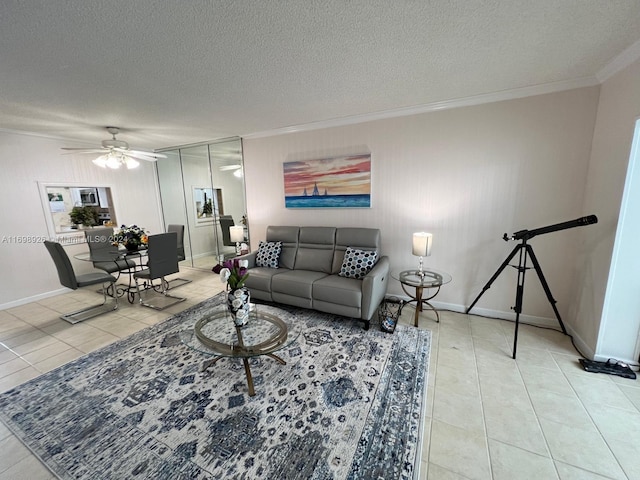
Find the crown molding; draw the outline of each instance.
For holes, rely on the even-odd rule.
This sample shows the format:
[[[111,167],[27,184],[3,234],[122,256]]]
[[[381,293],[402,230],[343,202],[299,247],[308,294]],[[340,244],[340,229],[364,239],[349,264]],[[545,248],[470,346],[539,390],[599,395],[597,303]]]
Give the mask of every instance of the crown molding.
[[[536,85],[455,99],[365,114],[350,116],[269,130],[241,135],[242,139],[254,139],[327,128],[344,126],[391,118],[427,113],[436,111],[477,105],[521,98],[598,85],[600,81],[594,76]]]
[[[640,59],[640,40],[637,41],[618,55],[602,69],[596,74],[596,77],[601,84],[612,76],[624,69],[639,59]]]

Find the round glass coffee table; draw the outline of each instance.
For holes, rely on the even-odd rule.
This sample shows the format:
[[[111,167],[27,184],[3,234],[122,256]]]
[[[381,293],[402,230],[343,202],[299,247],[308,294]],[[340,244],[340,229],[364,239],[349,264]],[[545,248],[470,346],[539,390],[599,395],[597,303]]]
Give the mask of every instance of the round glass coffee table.
[[[436,296],[439,292],[442,285],[451,282],[452,278],[448,273],[432,269],[424,269],[420,272],[414,269],[412,270],[406,270],[398,272],[392,272],[392,277],[400,282],[402,289],[411,299],[403,303],[403,306],[409,303],[416,302],[416,307],[414,321],[414,326],[418,326],[419,313],[423,310],[423,305],[425,305],[435,312],[436,318],[436,322],[439,322],[439,316],[438,312],[428,301]],[[427,297],[423,297],[424,289],[435,289],[434,293]],[[413,292],[407,290],[407,286],[413,288]]]
[[[294,342],[300,334],[299,328],[286,322],[276,313],[278,309],[272,308],[264,308],[251,303],[249,321],[243,326],[239,327],[234,324],[233,318],[225,306],[200,319],[191,327],[180,332],[180,339],[187,346],[203,354],[215,357],[202,362],[201,371],[205,371],[224,358],[237,358],[243,361],[250,397],[255,395],[253,380],[249,364],[249,358],[262,355],[270,357],[282,365],[286,365],[285,361],[274,353],[284,348]]]

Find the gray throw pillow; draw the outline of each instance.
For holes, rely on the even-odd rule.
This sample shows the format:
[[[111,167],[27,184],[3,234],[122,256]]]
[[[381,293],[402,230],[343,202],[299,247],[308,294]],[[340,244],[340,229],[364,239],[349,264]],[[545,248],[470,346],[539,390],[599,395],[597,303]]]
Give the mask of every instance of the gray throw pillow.
[[[256,266],[258,267],[279,268],[278,262],[282,246],[282,242],[266,242],[260,241],[258,251],[256,257]]]
[[[351,247],[347,247],[341,269],[338,275],[343,277],[359,279],[367,275],[377,262],[379,252],[356,249]]]

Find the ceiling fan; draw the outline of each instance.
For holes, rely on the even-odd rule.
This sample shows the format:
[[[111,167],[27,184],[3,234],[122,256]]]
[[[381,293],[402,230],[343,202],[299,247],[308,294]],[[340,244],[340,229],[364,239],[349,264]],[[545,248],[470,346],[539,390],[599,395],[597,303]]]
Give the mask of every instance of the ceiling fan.
[[[65,154],[77,153],[82,154],[102,154],[92,161],[93,163],[103,168],[109,168],[116,169],[123,165],[130,169],[139,166],[138,160],[155,161],[159,158],[166,158],[166,155],[148,151],[134,150],[130,149],[127,142],[115,139],[120,130],[118,127],[106,127],[107,131],[112,135],[112,139],[101,141],[101,148],[61,148],[67,151]]]

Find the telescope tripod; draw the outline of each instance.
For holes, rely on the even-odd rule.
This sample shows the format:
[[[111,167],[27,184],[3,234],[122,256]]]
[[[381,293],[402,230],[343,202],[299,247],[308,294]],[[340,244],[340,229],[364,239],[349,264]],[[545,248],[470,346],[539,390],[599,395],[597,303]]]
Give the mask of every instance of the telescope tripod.
[[[566,336],[567,332],[560,315],[556,307],[556,301],[553,297],[545,278],[539,263],[531,246],[527,242],[527,238],[523,238],[520,244],[516,246],[483,288],[481,292],[467,309],[465,313],[468,314],[486,290],[490,288],[492,284],[504,269],[515,256],[519,253],[519,261],[518,266],[510,265],[517,269],[518,273],[515,305],[513,309],[516,313],[514,336],[513,351],[512,359],[516,358],[517,343],[520,314],[522,310],[522,306],[524,290],[525,274],[531,267],[527,267],[527,259],[529,256],[544,290],[562,330]]]

